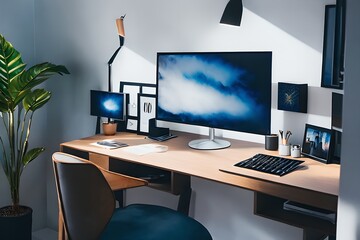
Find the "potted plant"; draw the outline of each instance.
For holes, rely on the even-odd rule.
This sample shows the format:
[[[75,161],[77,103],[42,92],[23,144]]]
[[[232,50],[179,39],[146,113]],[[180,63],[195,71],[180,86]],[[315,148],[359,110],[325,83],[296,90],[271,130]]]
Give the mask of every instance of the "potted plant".
[[[45,150],[43,147],[29,148],[29,140],[33,117],[34,112],[46,104],[49,100],[51,96],[50,92],[38,87],[38,86],[55,74],[69,74],[68,70],[62,65],[55,65],[47,62],[35,65],[27,69],[21,58],[21,54],[0,34],[0,140],[0,160],[2,168],[7,178],[10,188],[12,205],[0,208],[0,239],[31,239],[32,208],[20,205],[20,178],[25,167]],[[28,224],[23,221],[30,221]],[[12,225],[18,223],[20,225]],[[25,228],[23,231],[21,227]]]

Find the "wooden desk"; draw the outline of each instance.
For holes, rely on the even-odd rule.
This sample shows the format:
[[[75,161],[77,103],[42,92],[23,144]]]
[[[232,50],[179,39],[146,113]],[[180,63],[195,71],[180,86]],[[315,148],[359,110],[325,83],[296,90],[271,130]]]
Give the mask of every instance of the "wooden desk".
[[[122,167],[133,169],[133,165],[148,167],[151,171],[155,169],[169,173],[169,182],[152,186],[176,194],[181,194],[184,189],[189,188],[190,176],[193,176],[255,191],[254,213],[261,216],[302,228],[304,229],[304,239],[322,239],[322,235],[335,235],[336,225],[321,219],[283,210],[283,203],[287,200],[293,201],[337,212],[340,166],[332,164],[328,165],[303,157],[305,167],[282,177],[275,176],[235,167],[233,165],[258,153],[263,153],[271,155],[277,155],[277,151],[266,151],[263,144],[252,143],[243,141],[231,140],[232,146],[226,149],[209,151],[195,150],[188,147],[188,142],[201,136],[185,133],[175,132],[178,137],[159,144],[168,145],[168,151],[161,153],[152,153],[141,156],[129,153],[122,148],[110,150],[92,145],[91,144],[104,139],[117,139],[131,146],[156,142],[139,135],[128,133],[119,133],[114,136],[109,136],[98,135],[61,144],[62,151],[95,161],[111,169],[112,164],[121,163]],[[237,174],[231,174],[226,172],[233,172]]]

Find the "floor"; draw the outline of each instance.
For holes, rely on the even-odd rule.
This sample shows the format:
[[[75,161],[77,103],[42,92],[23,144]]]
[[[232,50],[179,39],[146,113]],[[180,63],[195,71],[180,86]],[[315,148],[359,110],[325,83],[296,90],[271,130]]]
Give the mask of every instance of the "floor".
[[[46,228],[44,229],[43,229],[33,232],[32,236],[32,240],[57,240],[57,232],[51,229],[47,228]]]

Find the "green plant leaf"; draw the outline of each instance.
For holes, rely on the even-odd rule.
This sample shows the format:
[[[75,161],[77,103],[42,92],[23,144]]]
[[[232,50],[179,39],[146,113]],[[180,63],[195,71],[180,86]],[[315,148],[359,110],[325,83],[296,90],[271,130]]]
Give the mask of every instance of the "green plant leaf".
[[[45,149],[46,148],[41,147],[39,148],[35,148],[28,151],[24,156],[22,160],[24,166],[25,166],[39,156]]]
[[[23,62],[21,56],[21,54],[14,48],[10,42],[8,42],[0,33],[0,80],[1,78],[0,85],[0,89],[2,89],[8,85],[14,79],[23,72],[26,66]]]
[[[51,63],[45,63],[37,64],[26,71],[22,72],[22,74],[16,77],[14,80],[10,82],[9,87],[9,91],[12,98],[14,107],[21,102],[30,90],[35,87],[47,80],[50,76],[57,73],[61,75],[65,74],[69,74],[68,70],[64,66],[60,65],[55,65]]]
[[[1,93],[0,96],[0,112],[7,112],[9,109],[8,103],[6,98]]]
[[[27,111],[34,111],[40,108],[49,101],[51,96],[51,92],[47,91],[43,89],[35,89],[34,91],[30,92],[24,97],[23,102],[24,109]]]

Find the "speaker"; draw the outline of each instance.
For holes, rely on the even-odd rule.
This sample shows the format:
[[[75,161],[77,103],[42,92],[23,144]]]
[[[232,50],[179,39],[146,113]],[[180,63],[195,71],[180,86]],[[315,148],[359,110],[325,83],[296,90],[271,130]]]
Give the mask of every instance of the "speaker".
[[[278,150],[278,135],[276,134],[269,134],[271,135],[266,135],[265,138],[265,149],[267,150],[271,150],[273,151]]]
[[[169,135],[169,128],[165,128],[159,127],[156,126],[156,120],[157,119],[153,118],[149,120],[149,136],[152,137],[157,137],[167,135]]]

